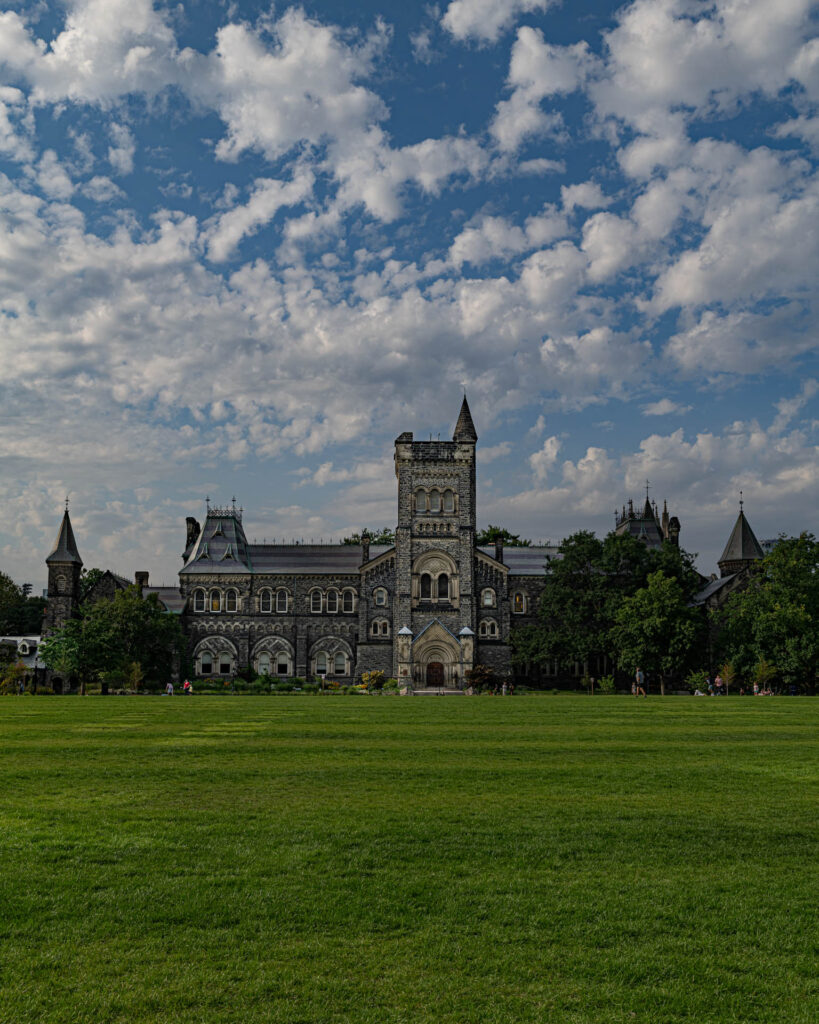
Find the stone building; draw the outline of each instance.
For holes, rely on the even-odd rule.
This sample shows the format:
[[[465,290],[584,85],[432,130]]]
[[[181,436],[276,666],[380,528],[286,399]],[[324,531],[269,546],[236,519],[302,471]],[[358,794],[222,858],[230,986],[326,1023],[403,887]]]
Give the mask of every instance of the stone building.
[[[476,546],[476,431],[465,397],[450,441],[415,441],[412,433],[402,433],[395,442],[394,464],[397,483],[397,519],[394,545],[371,545],[365,535],[360,544],[255,544],[247,541],[241,508],[207,506],[204,524],[189,516],[178,588],[151,588],[146,573],[136,573],[143,594],[156,593],[168,610],[180,615],[197,676],[230,676],[245,669],[286,678],[324,676],[348,683],[374,668],[415,687],[464,687],[466,674],[475,664],[488,665],[500,676],[511,672],[510,634],[513,627],[534,621],[547,558],[556,556],[556,547],[506,548],[499,542],[490,548]],[[55,548],[47,560],[49,573],[47,629],[53,629],[77,610],[81,562],[66,511]],[[105,586],[119,586],[119,578],[111,578]]]

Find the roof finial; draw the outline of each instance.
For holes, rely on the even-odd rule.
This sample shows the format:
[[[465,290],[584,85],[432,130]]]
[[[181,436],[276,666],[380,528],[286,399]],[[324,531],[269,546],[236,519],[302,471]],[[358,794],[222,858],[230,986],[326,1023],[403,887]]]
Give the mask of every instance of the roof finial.
[[[650,483],[648,479],[646,479],[646,498],[648,501],[649,495],[649,491]]]
[[[740,498],[739,502],[740,512],[744,511],[743,510],[744,503],[743,498],[743,492],[741,489],[739,493],[740,494]]]
[[[209,512],[210,508],[210,499],[207,495],[205,499],[206,503],[206,508]]]
[[[69,498],[67,495],[65,498],[65,512],[69,512]]]

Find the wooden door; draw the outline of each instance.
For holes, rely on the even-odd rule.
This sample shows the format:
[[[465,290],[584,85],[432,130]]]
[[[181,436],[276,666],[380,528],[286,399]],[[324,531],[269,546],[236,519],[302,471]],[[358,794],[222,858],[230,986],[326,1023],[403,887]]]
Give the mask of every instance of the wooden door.
[[[444,685],[444,667],[442,663],[438,662],[430,662],[427,667],[426,684],[428,688],[442,688]]]

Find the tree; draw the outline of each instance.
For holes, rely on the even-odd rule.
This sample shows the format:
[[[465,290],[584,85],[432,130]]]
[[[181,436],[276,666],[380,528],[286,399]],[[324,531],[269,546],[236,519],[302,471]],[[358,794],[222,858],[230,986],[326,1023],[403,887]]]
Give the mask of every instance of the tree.
[[[614,625],[609,633],[619,668],[634,671],[639,667],[660,677],[661,694],[665,695],[665,683],[668,678],[683,671],[690,662],[696,647],[703,639],[703,623],[699,611],[690,605],[679,580],[668,577],[660,570],[649,575],[646,586],[624,600],[616,612]]]
[[[165,612],[153,593],[144,600],[135,586],[116,592],[112,600],[102,600],[82,609],[81,618],[69,622],[45,641],[41,647],[41,655],[46,665],[56,671],[80,675],[82,680],[99,677],[101,673],[118,673],[138,684],[143,677],[148,684],[158,685],[171,677],[175,666],[185,649],[185,642],[177,617]]]
[[[347,537],[343,538],[342,543],[346,545],[357,545],[361,544],[362,535],[367,534],[371,544],[378,545],[393,545],[395,542],[395,535],[393,531],[386,527],[376,531],[372,531],[366,528]]]
[[[18,587],[6,573],[0,572],[0,633],[18,636],[40,634],[46,601],[40,597],[29,597],[27,584],[25,588]]]
[[[497,539],[502,539],[504,546],[509,547],[531,547],[531,540],[527,539],[523,539],[518,535],[513,534],[505,528],[490,524],[487,528],[477,533],[475,542],[477,546],[493,546]]]
[[[84,602],[91,591],[105,574],[104,570],[97,568],[91,568],[87,569],[83,568],[81,572],[79,584],[79,599],[80,603]]]
[[[752,677],[758,664],[764,662],[775,667],[776,675],[787,685],[810,689],[814,686],[819,665],[819,541],[809,532],[798,537],[782,538],[757,566],[747,587],[731,595],[725,605],[715,616],[719,645],[724,655],[732,661],[738,674],[747,680]]]

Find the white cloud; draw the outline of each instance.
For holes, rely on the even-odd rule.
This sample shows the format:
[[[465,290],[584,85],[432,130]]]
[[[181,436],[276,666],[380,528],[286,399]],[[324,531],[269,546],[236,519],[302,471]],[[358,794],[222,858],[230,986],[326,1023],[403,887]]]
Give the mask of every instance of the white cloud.
[[[529,463],[533,472],[535,479],[541,482],[545,481],[556,461],[562,445],[561,441],[556,435],[546,438],[541,448],[529,457]]]
[[[44,152],[37,166],[36,179],[38,185],[48,196],[61,199],[68,199],[73,194],[74,185],[67,171],[58,158],[54,150],[49,149]]]
[[[125,194],[116,184],[107,177],[103,176],[95,176],[82,185],[80,190],[82,194],[96,202],[104,203],[109,202],[114,199],[124,198]]]
[[[442,25],[455,39],[462,40],[473,39],[484,42],[492,42],[498,39],[502,32],[512,25],[520,14],[546,10],[555,0],[451,0],[441,20]]]
[[[479,446],[477,450],[477,461],[481,464],[486,464],[499,459],[504,459],[512,453],[512,446],[511,442],[506,441],[492,446]]]
[[[477,266],[499,258],[504,259],[525,251],[543,246],[568,233],[565,218],[553,209],[547,208],[542,215],[529,217],[522,228],[510,223],[506,218],[484,216],[476,227],[467,227],[455,238],[449,252],[449,259],[458,268],[467,262]]]
[[[600,186],[595,182],[588,181],[567,186],[561,186],[561,201],[564,209],[569,212],[578,207],[589,209],[605,208],[611,204],[612,198],[604,194]]]
[[[643,415],[650,416],[661,416],[673,414],[684,414],[692,409],[692,405],[683,405],[667,398],[663,398],[655,402],[646,404],[642,406]]]
[[[110,127],[110,133],[115,143],[108,150],[108,159],[114,171],[122,175],[132,174],[134,163],[134,156],[136,148],[136,144],[132,134],[127,126],[114,122]]]

